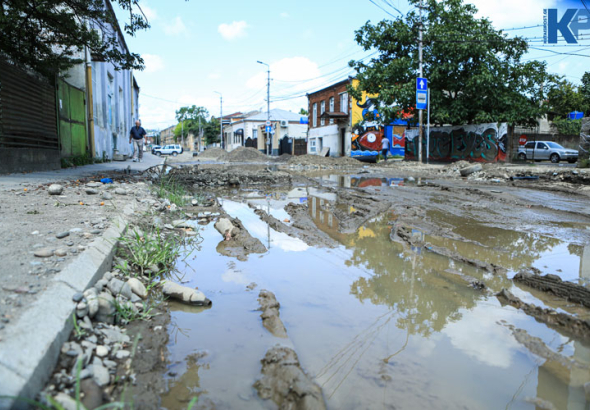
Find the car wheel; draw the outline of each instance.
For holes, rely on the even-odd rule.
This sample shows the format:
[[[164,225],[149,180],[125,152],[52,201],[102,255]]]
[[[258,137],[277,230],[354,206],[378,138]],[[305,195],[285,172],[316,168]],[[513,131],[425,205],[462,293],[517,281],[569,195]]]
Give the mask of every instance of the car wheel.
[[[163,154],[161,152],[157,152],[156,154],[157,156],[161,156]]]
[[[558,163],[560,162],[560,158],[558,154],[555,153],[550,156],[550,161],[553,163]]]
[[[524,160],[522,161],[526,160],[526,154],[522,153],[519,153],[517,157],[518,157],[519,160]]]
[[[176,151],[172,153],[172,154],[175,158],[178,154]]]

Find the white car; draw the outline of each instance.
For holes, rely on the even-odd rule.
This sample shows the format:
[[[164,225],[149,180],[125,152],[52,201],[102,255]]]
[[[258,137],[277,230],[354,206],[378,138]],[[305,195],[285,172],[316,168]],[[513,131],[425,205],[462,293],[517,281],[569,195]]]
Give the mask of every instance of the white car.
[[[177,156],[177,155],[182,153],[183,149],[181,145],[165,145],[165,146],[158,148],[153,149],[154,154],[159,156],[164,155],[168,155]]]

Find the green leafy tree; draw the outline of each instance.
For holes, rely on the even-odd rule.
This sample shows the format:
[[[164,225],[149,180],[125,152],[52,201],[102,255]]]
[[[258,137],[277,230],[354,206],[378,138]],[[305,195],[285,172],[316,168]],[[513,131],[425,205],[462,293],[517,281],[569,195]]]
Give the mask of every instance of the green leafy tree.
[[[83,52],[87,47],[95,61],[111,61],[118,69],[143,69],[143,61],[139,54],[128,53],[119,47],[116,16],[110,1],[96,0],[48,0],[44,1],[4,0],[0,2],[0,52],[15,64],[33,69],[50,77],[83,61]],[[113,0],[128,18],[123,26],[124,33],[133,36],[139,31],[150,27],[147,19],[141,10],[138,0]]]
[[[581,129],[582,123],[581,125],[582,120],[572,120],[564,118],[555,118],[553,121],[553,125],[557,130],[560,135],[580,135]]]
[[[521,61],[528,48],[526,40],[519,37],[510,38],[501,31],[496,30],[488,19],[479,19],[475,17],[477,10],[472,4],[464,4],[462,0],[425,0],[423,10],[424,67],[423,76],[428,78],[431,95],[431,121],[437,124],[450,124],[454,125],[493,122],[507,122],[511,124],[536,124],[536,120],[547,111],[543,103],[543,84],[551,83],[555,78],[546,71],[546,63],[538,61]],[[366,50],[375,50],[378,54],[369,61],[358,60],[348,63],[357,71],[358,87],[348,90],[356,99],[360,99],[362,91],[379,95],[382,114],[389,119],[400,118],[402,112],[413,112],[415,105],[415,83],[419,73],[418,38],[420,23],[417,8],[405,16],[373,24],[368,22],[355,32],[357,43]],[[410,5],[419,7],[419,0],[409,0]]]
[[[303,108],[301,108],[299,114],[305,116],[307,116],[309,114],[308,111]]]
[[[588,108],[584,100],[584,96],[580,91],[579,87],[566,80],[561,80],[550,87],[547,97],[549,110],[560,117],[565,118],[571,111],[581,111],[585,112]]]
[[[218,118],[212,117],[205,125],[203,129],[204,136],[206,140],[207,145],[221,142],[220,141],[220,122]]]
[[[584,104],[585,104],[587,110],[590,109],[590,72],[585,72],[581,80],[582,85],[580,86],[579,90],[584,100]]]

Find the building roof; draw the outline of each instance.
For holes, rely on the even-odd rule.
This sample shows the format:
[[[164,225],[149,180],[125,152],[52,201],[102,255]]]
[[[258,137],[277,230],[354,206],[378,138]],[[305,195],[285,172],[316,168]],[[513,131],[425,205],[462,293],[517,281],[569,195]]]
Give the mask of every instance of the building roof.
[[[349,83],[352,81],[353,77],[349,77],[344,80],[342,80],[328,86],[324,87],[323,88],[307,94],[308,97],[318,93],[337,86],[341,85],[345,83]]]

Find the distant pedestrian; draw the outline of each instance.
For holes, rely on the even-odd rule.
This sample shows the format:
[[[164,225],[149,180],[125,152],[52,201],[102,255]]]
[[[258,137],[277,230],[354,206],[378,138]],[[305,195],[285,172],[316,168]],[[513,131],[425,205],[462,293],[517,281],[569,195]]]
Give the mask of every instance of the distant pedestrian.
[[[382,137],[382,154],[384,157],[385,161],[387,161],[387,157],[390,145],[390,142],[388,138],[384,137]]]
[[[138,162],[136,161],[142,162],[143,156],[143,147],[145,142],[147,145],[146,136],[146,131],[141,127],[141,123],[138,119],[135,123],[136,125],[131,129],[129,143],[133,142],[134,151],[133,156],[133,162]]]

